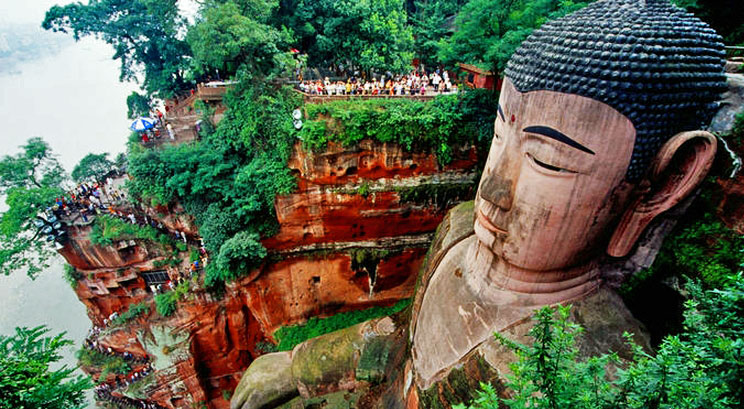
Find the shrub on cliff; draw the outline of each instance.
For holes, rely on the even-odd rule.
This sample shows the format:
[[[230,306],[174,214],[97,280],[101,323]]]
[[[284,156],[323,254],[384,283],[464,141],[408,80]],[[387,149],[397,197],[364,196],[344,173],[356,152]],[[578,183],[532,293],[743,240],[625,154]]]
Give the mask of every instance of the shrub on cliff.
[[[174,292],[170,291],[162,294],[155,295],[154,299],[156,307],[157,312],[161,315],[165,317],[172,315],[176,311],[177,307],[178,298],[176,297]]]
[[[98,381],[100,383],[104,382],[106,377],[111,373],[121,375],[128,374],[131,370],[130,365],[121,357],[117,355],[111,355],[99,352],[96,350],[85,348],[81,348],[76,355],[81,366],[100,370]]]
[[[454,95],[442,95],[428,102],[405,99],[344,100],[327,102],[322,104],[309,104],[305,106],[308,118],[300,133],[304,145],[314,150],[323,150],[329,141],[339,142],[346,146],[352,145],[363,139],[372,139],[381,142],[394,142],[409,150],[435,152],[440,163],[446,164],[451,161],[452,148],[458,146],[480,145],[486,150],[493,134],[493,125],[495,118],[497,95],[489,91],[480,89],[465,92]]]
[[[614,354],[580,360],[576,339],[581,334],[581,327],[568,321],[569,307],[544,308],[535,314],[536,323],[529,334],[535,340],[532,345],[515,344],[496,333],[498,339],[517,354],[519,361],[511,366],[513,375],[508,377],[507,386],[516,393],[508,399],[500,399],[492,387],[484,385],[479,397],[469,408],[474,409],[497,409],[503,404],[510,408],[545,408],[628,409],[653,408],[684,409],[735,408],[744,402],[744,341],[744,276],[739,274],[721,290],[704,291],[698,284],[690,283],[687,288],[691,297],[686,303],[684,330],[678,335],[665,337],[655,354],[649,354],[628,340],[634,352],[634,360],[624,366]],[[620,366],[612,377],[608,374],[610,365]]]
[[[160,294],[155,295],[154,299],[157,312],[164,317],[171,316],[177,309],[177,303],[186,297],[190,290],[190,285],[189,281],[183,281],[183,282],[170,291]]]
[[[207,266],[205,278],[205,285],[212,286],[217,282],[231,281],[239,277],[242,272],[250,271],[252,267],[260,263],[267,253],[266,249],[260,243],[258,234],[244,231],[238,233],[223,243],[217,256],[212,263]]]
[[[207,250],[212,254],[213,262],[208,264],[209,284],[217,286],[222,282],[247,273],[260,264],[266,253],[258,239],[275,233],[277,226],[273,205],[275,195],[290,192],[295,186],[294,178],[286,165],[295,139],[291,113],[301,102],[290,89],[276,89],[266,84],[256,84],[247,79],[228,94],[225,100],[228,110],[214,133],[205,132],[201,141],[155,150],[142,150],[133,145],[130,149],[128,170],[133,179],[128,182],[130,198],[150,204],[166,204],[178,202],[194,217]],[[223,246],[239,252],[221,250]]]
[[[74,267],[69,264],[64,264],[63,269],[63,277],[66,282],[71,286],[73,290],[77,288],[78,282],[82,277],[83,279],[83,274],[81,273]]]
[[[111,321],[110,326],[117,326],[122,325],[142,315],[147,315],[150,311],[150,305],[144,302],[133,304],[132,303],[126,311],[122,313],[113,320]]]
[[[351,311],[341,313],[325,318],[312,317],[304,324],[282,327],[275,331],[273,335],[279,342],[277,349],[280,351],[288,351],[293,349],[297,345],[309,339],[358,324],[372,319],[391,315],[403,310],[410,305],[411,299],[404,299],[389,307],[374,307],[363,310]]]
[[[130,223],[106,214],[97,216],[93,225],[89,237],[92,244],[99,246],[110,246],[114,244],[114,241],[134,239],[148,241],[162,245],[175,246],[174,241],[167,235],[150,226],[142,226]]]

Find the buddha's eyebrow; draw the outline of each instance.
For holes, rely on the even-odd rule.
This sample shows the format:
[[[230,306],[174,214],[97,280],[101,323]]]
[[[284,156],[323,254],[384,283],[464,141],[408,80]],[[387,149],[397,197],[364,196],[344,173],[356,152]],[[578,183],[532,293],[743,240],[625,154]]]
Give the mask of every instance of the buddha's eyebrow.
[[[566,144],[581,151],[594,155],[595,153],[591,150],[570,138],[564,134],[552,128],[545,126],[532,126],[524,128],[524,132],[539,134],[558,141]]]
[[[506,122],[504,113],[499,103],[497,106],[498,115],[499,114],[503,122]]]

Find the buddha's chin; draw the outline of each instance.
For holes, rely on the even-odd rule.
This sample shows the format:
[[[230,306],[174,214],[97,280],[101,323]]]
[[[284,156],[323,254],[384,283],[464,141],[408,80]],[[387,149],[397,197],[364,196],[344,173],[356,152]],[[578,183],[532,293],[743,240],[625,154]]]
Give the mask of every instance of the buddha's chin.
[[[476,220],[474,224],[474,231],[475,235],[478,240],[473,243],[478,245],[478,251],[488,251],[494,257],[503,258],[503,254],[504,242],[506,238],[504,234],[493,232],[482,225]]]

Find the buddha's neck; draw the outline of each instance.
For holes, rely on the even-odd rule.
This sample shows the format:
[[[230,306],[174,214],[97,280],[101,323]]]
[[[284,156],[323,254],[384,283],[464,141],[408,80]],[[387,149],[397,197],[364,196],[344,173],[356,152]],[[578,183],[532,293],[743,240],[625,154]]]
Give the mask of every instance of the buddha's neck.
[[[600,284],[598,269],[596,263],[592,262],[566,269],[549,271],[534,271],[519,268],[505,262],[479,241],[475,240],[468,251],[466,263],[468,263],[467,284],[473,291],[479,293],[481,297],[494,298],[493,302],[499,302],[498,298],[502,298],[504,291],[520,295],[536,304],[552,304],[570,301],[580,298],[594,291]]]

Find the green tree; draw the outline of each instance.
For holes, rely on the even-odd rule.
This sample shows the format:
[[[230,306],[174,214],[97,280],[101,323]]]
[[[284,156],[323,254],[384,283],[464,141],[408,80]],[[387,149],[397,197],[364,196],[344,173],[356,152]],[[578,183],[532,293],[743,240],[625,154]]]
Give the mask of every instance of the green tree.
[[[290,27],[297,39],[297,47],[309,55],[309,64],[317,66],[327,66],[333,64],[341,64],[369,72],[373,70],[379,72],[388,70],[398,72],[407,70],[413,58],[413,35],[402,0],[289,0],[281,1],[275,24]]]
[[[136,81],[141,74],[144,78],[142,88],[150,95],[156,95],[161,98],[169,97],[186,87],[185,75],[191,50],[183,39],[182,33],[186,28],[186,20],[180,15],[176,0],[92,0],[87,4],[77,2],[63,6],[55,5],[47,11],[42,27],[48,30],[64,32],[71,32],[76,40],[86,36],[94,36],[103,40],[114,47],[115,53],[113,58],[121,61],[120,80]]]
[[[89,153],[76,165],[71,174],[72,178],[77,182],[80,183],[85,181],[92,182],[100,181],[104,176],[115,168],[115,164],[108,159],[108,153],[97,154]]]
[[[127,115],[128,118],[133,119],[143,116],[149,116],[152,109],[152,103],[151,99],[146,96],[134,91],[127,97],[126,102],[128,110]]]
[[[252,7],[243,6],[243,11],[236,3],[227,2],[222,4],[215,4],[205,9],[199,21],[188,31],[187,40],[194,53],[193,65],[197,73],[206,73],[218,70],[227,75],[232,75],[242,68],[255,75],[261,76],[284,73],[294,67],[294,60],[288,50],[292,38],[287,29],[279,30],[265,23],[271,11],[272,5],[251,3]]]
[[[439,48],[439,43],[450,35],[454,28],[454,18],[459,11],[466,2],[465,0],[424,0],[415,2],[415,12],[410,16],[415,42],[415,55],[426,67],[435,67],[439,62],[437,55]]]
[[[64,338],[64,333],[51,337],[44,336],[50,331],[42,325],[33,329],[16,328],[13,336],[0,335],[0,407],[5,408],[34,409],[81,409],[86,407],[84,391],[92,387],[89,378],[80,376],[72,377],[73,370],[64,366],[54,371],[50,367],[61,359],[60,350],[73,342]]]
[[[48,267],[46,263],[55,253],[50,245],[45,242],[34,223],[35,219],[44,218],[47,207],[54,205],[55,199],[63,195],[64,191],[61,186],[66,177],[61,165],[53,155],[50,146],[40,138],[31,138],[21,147],[22,151],[14,156],[7,155],[0,160],[0,196],[5,196],[7,210],[0,214],[0,273],[7,275],[17,270],[26,269],[29,277],[34,278],[43,268]]]
[[[128,161],[125,153],[122,152],[118,154],[117,155],[114,160],[114,166],[116,166],[116,168],[120,169],[124,168],[127,164]]]
[[[215,273],[206,276],[212,281],[229,281],[239,277],[260,263],[267,253],[266,249],[261,245],[259,234],[242,231],[230,238],[223,243],[217,256],[215,262]],[[213,283],[205,282],[209,286]]]
[[[460,11],[455,21],[456,31],[450,38],[441,40],[438,56],[442,63],[451,66],[461,62],[475,65],[495,73],[501,73],[510,57],[518,47],[534,29],[551,19],[557,18],[579,9],[590,2],[577,0],[470,0]]]

